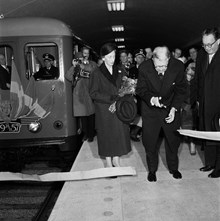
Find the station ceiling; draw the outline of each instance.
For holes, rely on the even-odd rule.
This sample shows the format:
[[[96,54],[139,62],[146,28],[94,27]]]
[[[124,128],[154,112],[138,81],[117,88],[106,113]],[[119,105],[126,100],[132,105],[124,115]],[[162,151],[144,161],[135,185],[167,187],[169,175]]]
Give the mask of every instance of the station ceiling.
[[[106,0],[0,0],[0,15],[6,17],[25,17],[29,16],[36,17],[49,17],[61,20],[70,26],[74,34],[81,38],[84,42],[98,52],[102,44],[109,41],[114,41],[115,38],[124,38],[125,42],[117,44],[124,44],[126,48],[132,51],[139,48],[154,47],[160,45],[166,45],[172,50],[177,47],[185,49],[192,45],[200,43],[200,37],[202,30],[208,27],[220,27],[220,0],[125,0],[125,10],[121,12],[108,12],[107,7]],[[124,32],[113,32],[111,28],[114,25],[124,25]]]

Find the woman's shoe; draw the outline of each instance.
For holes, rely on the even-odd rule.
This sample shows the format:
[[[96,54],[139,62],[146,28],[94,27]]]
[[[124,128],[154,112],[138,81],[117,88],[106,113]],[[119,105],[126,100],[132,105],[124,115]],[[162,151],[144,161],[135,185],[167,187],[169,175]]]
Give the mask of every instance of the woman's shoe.
[[[116,156],[114,158],[113,156],[112,162],[112,166],[115,167],[120,167],[120,158]]]

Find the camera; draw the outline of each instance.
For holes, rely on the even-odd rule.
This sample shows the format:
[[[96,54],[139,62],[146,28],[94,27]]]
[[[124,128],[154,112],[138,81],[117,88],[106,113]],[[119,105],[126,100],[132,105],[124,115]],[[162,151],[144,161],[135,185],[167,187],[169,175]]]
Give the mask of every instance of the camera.
[[[73,60],[79,64],[82,64],[83,62],[81,58],[77,58]]]
[[[90,73],[86,71],[85,71],[80,67],[80,63],[77,63],[77,64],[74,71],[74,75],[75,79],[82,78],[89,78],[90,77]],[[80,62],[82,63],[81,59]]]

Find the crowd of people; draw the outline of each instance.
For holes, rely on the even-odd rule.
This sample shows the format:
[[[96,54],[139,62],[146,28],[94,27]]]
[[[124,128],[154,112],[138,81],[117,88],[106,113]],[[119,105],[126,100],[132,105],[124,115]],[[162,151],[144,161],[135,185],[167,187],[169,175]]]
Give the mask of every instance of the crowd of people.
[[[156,47],[152,50],[151,48],[139,49],[132,53],[126,50],[117,51],[117,46],[113,43],[106,43],[101,47],[99,63],[88,70],[89,74],[89,78],[80,78],[76,84],[80,85],[80,81],[87,80],[87,87],[79,86],[82,91],[77,95],[85,97],[84,92],[88,93],[94,108],[95,120],[95,126],[91,126],[97,135],[98,151],[100,157],[105,157],[107,167],[116,167],[120,166],[120,156],[128,154],[131,150],[130,139],[138,143],[141,137],[146,153],[146,160],[148,168],[148,174],[147,178],[149,182],[153,182],[157,181],[156,173],[158,168],[158,143],[163,137],[165,141],[166,160],[169,172],[176,179],[181,179],[182,175],[178,168],[179,162],[178,155],[178,151],[182,138],[177,131],[179,128],[206,131],[215,131],[213,121],[216,117],[220,110],[220,102],[216,99],[220,93],[219,89],[220,75],[218,75],[220,62],[219,35],[217,28],[203,30],[202,36],[202,48],[191,47],[188,51],[189,55],[188,59],[184,56],[180,47],[171,52],[167,46],[160,46]],[[137,109],[135,118],[129,123],[122,120],[118,113],[118,103],[122,100],[119,91],[125,77],[137,80],[136,93],[132,95],[134,101]],[[205,160],[205,165],[199,171],[212,171],[207,177],[216,178],[220,177],[220,143],[212,141],[201,141],[202,150],[204,150]],[[189,148],[191,155],[196,154],[195,141],[191,138],[184,139],[189,143]],[[128,107],[124,101],[124,107],[119,110],[129,117],[129,112],[134,111],[131,107],[133,103]],[[67,72],[66,77],[68,80],[73,81],[75,63],[73,61],[73,67]],[[116,62],[117,52],[119,57],[119,63]],[[85,103],[84,106],[91,106]]]
[[[83,141],[92,142],[97,134],[98,152],[100,156],[105,158],[107,167],[120,167],[120,156],[128,154],[131,150],[131,141],[140,142],[141,138],[145,149],[148,172],[147,178],[149,182],[157,181],[156,173],[158,168],[158,142],[164,137],[167,166],[170,173],[175,179],[181,179],[182,175],[178,168],[179,161],[178,156],[178,151],[182,138],[177,131],[179,128],[206,131],[217,131],[216,124],[220,125],[219,119],[220,103],[218,99],[220,92],[220,48],[220,36],[217,28],[205,29],[201,36],[202,48],[192,47],[188,49],[189,57],[184,56],[181,48],[176,48],[171,52],[167,46],[158,46],[154,48],[137,49],[133,54],[124,49],[118,52],[116,44],[110,42],[103,45],[100,50],[100,59],[96,63],[90,59],[90,49],[84,46],[80,52],[75,53],[72,65],[65,75],[66,80],[72,82],[73,94],[73,114],[77,119],[79,129],[78,132],[84,134]],[[204,172],[212,171],[207,177],[216,178],[220,177],[220,142],[203,140],[201,145],[205,155],[205,166],[199,169]],[[54,57],[49,54],[44,54],[43,59],[46,67],[40,69],[34,76],[36,80],[41,77],[48,78],[56,78],[60,75],[53,65]],[[125,77],[133,79],[137,82],[135,94],[131,95],[133,101],[131,102],[118,93]],[[1,90],[10,90],[9,70],[5,65],[4,55],[0,55],[0,77],[5,76],[0,82]],[[195,142],[192,138],[185,139],[189,144],[190,154],[196,154]],[[119,106],[125,118],[132,118],[132,121],[122,119],[119,115]],[[120,61],[116,62],[117,53]]]

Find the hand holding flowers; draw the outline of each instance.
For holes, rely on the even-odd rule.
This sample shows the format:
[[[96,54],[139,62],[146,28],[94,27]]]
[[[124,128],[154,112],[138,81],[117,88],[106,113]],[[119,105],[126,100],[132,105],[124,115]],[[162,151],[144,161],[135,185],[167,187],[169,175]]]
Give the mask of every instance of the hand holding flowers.
[[[135,91],[137,83],[137,80],[132,79],[127,77],[128,76],[123,76],[122,80],[122,84],[118,92],[118,96],[120,97],[124,97],[126,95],[135,95]],[[116,111],[116,101],[110,105],[109,110],[112,114],[113,113]]]

